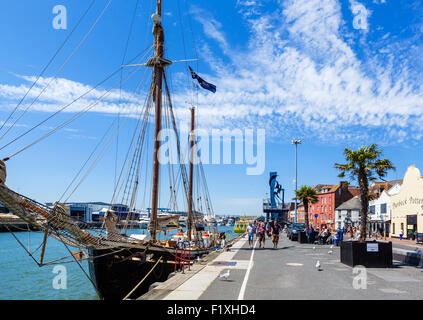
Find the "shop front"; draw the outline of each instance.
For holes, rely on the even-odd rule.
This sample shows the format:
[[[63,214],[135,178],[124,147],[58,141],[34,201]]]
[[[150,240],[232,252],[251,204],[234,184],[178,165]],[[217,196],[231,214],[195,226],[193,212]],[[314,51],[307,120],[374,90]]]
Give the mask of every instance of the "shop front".
[[[406,220],[407,218],[407,231],[406,235],[407,239],[414,240],[417,238],[417,215],[407,215]]]
[[[399,193],[391,196],[391,236],[394,237],[399,238],[402,232],[403,238],[417,240],[418,235],[423,233],[423,178],[420,173],[419,169],[412,165],[406,171]]]

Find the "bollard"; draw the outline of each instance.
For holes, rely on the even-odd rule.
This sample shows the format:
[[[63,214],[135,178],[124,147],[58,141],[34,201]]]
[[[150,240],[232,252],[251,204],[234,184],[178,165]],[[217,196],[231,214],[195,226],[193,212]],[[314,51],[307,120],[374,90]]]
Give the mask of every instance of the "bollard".
[[[190,270],[190,247],[189,249],[189,272]]]
[[[182,273],[184,273],[185,258],[185,247],[183,250],[183,256],[182,260],[183,258],[182,267]]]
[[[177,250],[177,246],[175,249],[175,262],[174,271],[176,271],[177,267],[177,257],[178,255]]]

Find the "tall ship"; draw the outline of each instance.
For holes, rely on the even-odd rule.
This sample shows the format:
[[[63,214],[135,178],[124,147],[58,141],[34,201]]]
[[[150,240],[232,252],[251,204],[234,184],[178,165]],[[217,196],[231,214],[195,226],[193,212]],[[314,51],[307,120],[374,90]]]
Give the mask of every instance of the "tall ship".
[[[104,210],[101,229],[70,217],[64,201],[57,201],[51,206],[40,203],[13,190],[7,186],[6,164],[16,155],[26,150],[24,148],[0,161],[0,202],[17,216],[44,233],[44,237],[39,258],[29,254],[40,267],[64,260],[44,261],[47,237],[52,237],[63,243],[74,262],[78,264],[94,287],[100,299],[135,299],[146,293],[153,283],[165,281],[181,261],[193,261],[218,246],[219,237],[216,229],[205,221],[204,217],[214,217],[203,169],[201,163],[194,165],[193,159],[195,139],[195,107],[190,105],[191,125],[189,135],[189,154],[181,148],[180,132],[177,127],[166,70],[173,62],[165,58],[165,46],[164,29],[162,23],[162,0],[156,0],[156,12],[152,14],[154,40],[151,55],[139,57],[140,62],[121,66],[120,71],[129,77],[142,68],[151,68],[151,79],[145,101],[136,119],[136,124],[122,168],[115,184],[111,204],[119,200],[128,206],[128,213],[136,212],[137,197],[141,186],[151,191],[151,210],[148,217],[143,215],[144,222],[148,224],[147,234],[129,234],[130,226],[117,227],[117,213],[111,209]],[[166,179],[159,179],[167,171],[169,178],[169,187],[167,191],[173,211],[177,211],[176,203],[180,201],[186,205],[187,213],[184,223],[187,227],[182,228],[178,214],[167,214],[159,212],[160,185]],[[160,131],[165,128],[171,130],[177,139],[174,148],[178,160],[176,164],[168,164],[169,170],[164,170],[160,162]],[[202,79],[190,68],[191,81],[197,80],[200,86],[214,92],[216,88]],[[150,153],[151,168],[151,180],[143,174],[148,166],[143,167],[144,159],[148,159],[147,153]],[[97,160],[106,154],[106,149],[97,148],[98,158],[89,158]],[[90,272],[85,272],[81,264],[82,259],[87,259]],[[75,116],[53,130],[51,134],[75,120]],[[205,191],[202,197],[195,193],[196,185]],[[149,137],[148,123],[154,124],[153,136]],[[80,174],[76,189],[87,176]],[[149,151],[147,142],[148,138],[152,140],[153,148]],[[84,163],[83,168],[88,173],[93,169]],[[116,126],[115,132],[124,130],[125,126]],[[186,155],[189,159],[187,169],[184,160]],[[31,147],[40,140],[26,147]],[[132,221],[128,216],[125,221]]]

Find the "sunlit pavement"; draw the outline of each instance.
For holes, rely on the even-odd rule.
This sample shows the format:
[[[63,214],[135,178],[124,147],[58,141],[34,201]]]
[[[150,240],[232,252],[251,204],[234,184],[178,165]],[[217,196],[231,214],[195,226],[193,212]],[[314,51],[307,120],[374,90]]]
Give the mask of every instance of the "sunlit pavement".
[[[228,259],[220,259],[220,263],[214,264],[220,268],[220,274],[230,269],[230,277],[226,280],[215,277],[197,299],[240,299],[251,300],[258,299],[262,300],[275,299],[421,299],[423,295],[423,272],[417,267],[407,266],[394,262],[394,269],[368,269],[358,268],[354,269],[339,262],[339,248],[334,246],[331,250],[330,245],[319,245],[301,244],[295,241],[288,240],[285,235],[282,235],[279,242],[278,249],[273,249],[271,239],[266,239],[265,248],[250,249],[246,240],[242,239],[239,248],[232,249],[232,257]],[[318,260],[321,266],[320,272],[316,266]]]

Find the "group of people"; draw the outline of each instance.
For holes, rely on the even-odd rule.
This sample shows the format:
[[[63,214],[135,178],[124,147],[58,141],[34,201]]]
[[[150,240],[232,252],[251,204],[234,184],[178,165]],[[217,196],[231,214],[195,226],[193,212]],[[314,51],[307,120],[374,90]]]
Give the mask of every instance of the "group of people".
[[[260,222],[256,220],[254,223],[250,223],[247,228],[248,240],[250,248],[251,250],[253,247],[254,236],[256,235],[259,242],[259,248],[264,248],[266,236],[272,239],[273,244],[273,248],[276,249],[278,245],[280,232],[281,232],[281,227],[276,220],[272,223],[268,222],[265,224],[264,222]]]
[[[312,243],[316,241],[323,244],[327,243],[327,242],[329,238],[332,234],[331,230],[328,227],[324,226],[316,235],[316,232],[313,227],[310,224],[306,229],[306,234],[308,242],[308,243]]]
[[[361,234],[361,224],[358,229],[357,231],[357,227],[353,226],[348,226],[347,231],[347,232],[350,236],[351,239],[359,239]]]

